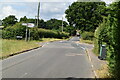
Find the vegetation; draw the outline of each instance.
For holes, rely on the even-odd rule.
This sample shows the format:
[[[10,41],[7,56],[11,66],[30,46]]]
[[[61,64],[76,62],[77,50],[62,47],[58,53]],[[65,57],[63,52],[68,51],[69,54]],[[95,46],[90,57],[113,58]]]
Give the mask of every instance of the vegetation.
[[[95,32],[93,31],[97,28],[95,27],[98,27],[98,24],[101,23],[103,18],[102,17],[102,16],[107,14],[105,12],[106,8],[105,10],[105,4],[106,6],[105,2],[73,2],[75,3],[71,3],[73,4],[69,6],[69,8],[64,12],[66,13],[66,17],[70,25],[71,26],[75,26],[75,28],[80,30],[82,31],[86,31]]]
[[[49,21],[39,20],[39,26],[34,28],[27,28],[30,29],[31,39],[32,40],[40,40],[46,38],[58,38],[60,39],[69,37],[69,33],[70,35],[74,35],[76,34],[76,30],[80,30],[82,32],[80,32],[82,36],[82,41],[91,43],[93,42],[90,42],[91,39],[92,41],[94,36],[94,51],[97,54],[99,54],[101,45],[104,44],[106,44],[107,54],[107,59],[109,63],[109,68],[110,76],[114,78],[120,78],[120,52],[119,54],[120,46],[120,14],[119,16],[120,10],[120,2],[113,3],[109,5],[106,6],[105,2],[73,2],[65,12],[67,20],[68,20],[69,24],[67,22],[63,21],[63,23],[64,29],[63,27],[64,32],[60,32],[63,30],[61,28],[62,24],[62,20],[53,19],[47,20]],[[4,47],[5,46],[8,51],[10,50],[6,47],[12,46],[11,47],[15,48],[11,45],[13,45],[20,50],[22,50],[18,48],[16,43],[19,43],[18,45],[23,47],[21,48],[23,48],[28,45],[32,47],[31,43],[32,44],[36,43],[34,42],[28,42],[28,43],[21,40],[18,42],[15,40],[16,38],[17,40],[16,36],[22,36],[24,40],[25,37],[26,27],[21,25],[21,23],[35,23],[36,26],[36,23],[37,19],[29,19],[25,16],[19,20],[21,21],[19,22],[17,22],[17,18],[15,16],[11,15],[2,20],[3,21],[3,25],[5,26],[2,32],[3,34],[2,38],[4,39],[15,39],[8,42],[15,43],[13,44],[7,43],[7,40],[3,40],[3,45],[4,43],[6,44],[2,46]],[[3,50],[5,56],[6,54],[7,56],[6,50]],[[14,52],[15,51],[11,52],[14,53]],[[37,45],[32,45],[35,46]],[[24,43],[24,47],[23,46]]]
[[[69,34],[64,32],[55,31],[43,29],[37,28],[32,28],[30,29],[31,39],[34,40],[39,40],[41,38],[61,38],[61,40],[64,36],[64,38],[68,38],[69,36]],[[25,36],[26,30],[26,27],[21,25],[21,23],[18,23],[13,26],[6,27],[2,32],[2,38],[5,39],[17,39],[16,36],[22,36],[24,40]]]
[[[13,24],[17,23],[17,18],[13,15],[9,15],[11,16],[5,17],[6,18],[2,20],[3,22],[3,26],[5,27],[15,25]]]
[[[94,37],[94,33],[92,32],[83,32],[81,35],[83,40],[91,40],[92,41]]]
[[[0,50],[3,50],[1,51],[2,53],[0,54],[0,58],[9,57],[9,55],[14,54],[18,52],[19,52],[30,49],[37,47],[38,47],[42,46],[38,43],[40,42],[44,42],[55,41],[61,40],[63,39],[49,38],[43,38],[39,41],[36,41],[34,40],[26,42],[27,41],[21,40],[12,40],[4,39],[0,39],[0,45],[3,45],[1,46],[0,46]]]
[[[3,39],[1,40],[2,42],[2,54],[0,54],[0,57],[4,57],[10,55],[10,54],[14,54],[14,53],[26,50],[30,49],[41,46],[38,44],[37,45],[37,41],[33,41],[27,42],[23,40],[9,40]]]
[[[80,42],[84,43],[93,44],[93,41],[89,40],[86,40],[80,39]]]
[[[120,45],[119,37],[120,33],[119,29],[120,31],[120,18],[119,14],[120,10],[120,2],[115,2],[117,3],[113,3],[108,7],[109,9],[108,11],[109,15],[108,17],[104,17],[102,25],[101,23],[97,29],[96,28],[95,36],[96,40],[95,38],[95,46],[94,50],[96,50],[95,52],[99,53],[100,50],[99,50],[101,46],[103,43],[106,44],[107,48],[106,47],[107,51],[107,59],[109,63],[108,67],[109,66],[110,77],[111,76],[112,78],[116,78],[118,79],[120,78],[119,73],[120,75],[120,56],[119,51],[120,47],[119,43]]]

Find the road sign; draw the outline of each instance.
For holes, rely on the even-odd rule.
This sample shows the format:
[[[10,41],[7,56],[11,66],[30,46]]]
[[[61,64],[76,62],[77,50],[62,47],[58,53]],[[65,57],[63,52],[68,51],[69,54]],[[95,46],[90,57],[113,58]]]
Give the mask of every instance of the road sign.
[[[30,27],[34,27],[36,26],[32,23],[28,23],[28,25],[26,26]]]
[[[23,26],[31,27],[35,27],[35,24],[31,23],[22,23]]]
[[[27,23],[22,23],[23,26],[27,26]]]

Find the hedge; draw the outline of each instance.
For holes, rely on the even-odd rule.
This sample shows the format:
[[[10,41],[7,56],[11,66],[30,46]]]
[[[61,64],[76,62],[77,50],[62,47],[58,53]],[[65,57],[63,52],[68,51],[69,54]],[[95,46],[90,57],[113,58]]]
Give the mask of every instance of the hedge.
[[[34,27],[36,28],[27,28],[30,29],[31,39],[35,40],[39,40],[41,38],[68,38],[69,36],[69,34],[64,32],[55,31],[43,29],[38,28]],[[16,39],[16,36],[22,36],[24,40],[26,32],[26,27],[21,25],[21,23],[17,23],[16,25],[12,26],[10,26],[2,30],[2,38],[5,39]],[[29,35],[28,33],[27,35]]]
[[[82,33],[82,39],[85,40],[93,40],[94,34],[93,32],[86,32],[86,31]]]

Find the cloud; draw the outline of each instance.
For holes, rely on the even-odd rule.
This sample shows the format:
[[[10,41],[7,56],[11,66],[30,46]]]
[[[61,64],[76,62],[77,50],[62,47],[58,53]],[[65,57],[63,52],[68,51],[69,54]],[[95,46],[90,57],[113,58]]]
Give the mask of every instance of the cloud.
[[[21,0],[23,1],[19,0],[0,0],[0,2],[72,2],[77,0]]]
[[[15,11],[11,6],[4,6],[1,10],[0,19],[7,16],[12,15],[16,15],[17,13],[16,9]]]
[[[64,16],[64,13],[67,8],[70,4],[69,2],[67,3],[62,3],[64,2],[59,3],[57,2],[51,3],[47,2],[49,3],[41,3],[41,9],[40,14],[41,12],[41,18],[45,19],[46,20],[51,19],[49,18],[53,18],[60,19],[61,21],[63,14]],[[66,21],[65,17],[64,20]]]
[[[10,15],[14,15],[19,19],[24,16],[27,16],[29,18],[36,18],[34,17],[38,14],[37,13],[38,2],[23,2],[19,3],[5,3],[1,5],[0,6],[1,13],[0,15],[0,19],[4,19],[6,17]],[[48,20],[52,18],[61,19],[63,18],[61,17],[65,14],[64,13],[67,8],[71,3],[69,2],[66,3],[62,2],[41,2],[40,13],[40,18],[45,19],[43,20]],[[65,17],[64,20],[66,20]]]

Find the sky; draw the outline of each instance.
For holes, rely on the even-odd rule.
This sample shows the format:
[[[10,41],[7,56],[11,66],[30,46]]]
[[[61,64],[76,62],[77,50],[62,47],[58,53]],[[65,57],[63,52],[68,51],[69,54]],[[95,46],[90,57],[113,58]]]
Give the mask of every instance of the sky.
[[[19,0],[0,0],[0,20],[1,20],[10,15],[15,15],[18,19],[18,21],[21,17],[26,16],[28,17],[26,18],[35,18],[36,15],[37,17],[37,9],[39,0],[21,0],[23,1]],[[68,20],[65,17],[65,13],[64,13],[65,11],[68,7],[70,5],[75,1],[77,0],[41,0],[40,3],[41,1],[40,6],[40,19],[44,19],[45,21],[51,19],[51,18],[55,18],[61,20],[62,20],[62,16],[65,22],[66,21]],[[112,2],[112,0],[111,0],[103,0],[108,4]]]

